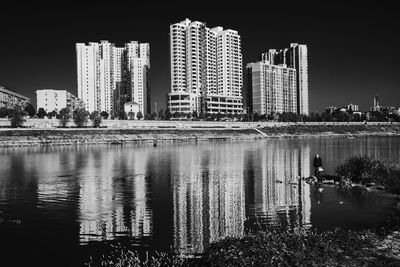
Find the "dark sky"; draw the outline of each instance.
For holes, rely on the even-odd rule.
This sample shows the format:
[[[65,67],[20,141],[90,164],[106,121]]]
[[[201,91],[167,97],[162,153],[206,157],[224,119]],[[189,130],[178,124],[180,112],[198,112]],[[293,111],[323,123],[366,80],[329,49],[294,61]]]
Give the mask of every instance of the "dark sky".
[[[399,27],[400,17],[394,1],[372,1],[368,2],[342,1],[319,1],[315,3],[308,1],[258,1],[254,0],[240,1],[202,1],[151,1],[107,2],[79,3],[56,1],[44,4],[38,2],[25,4],[21,1],[2,2],[0,9],[0,84],[30,97],[36,103],[35,90],[44,88],[65,89],[76,94],[76,66],[75,43],[93,41],[108,40],[120,46],[131,40],[150,43],[151,55],[151,73],[152,107],[158,102],[158,109],[166,107],[166,95],[169,91],[169,25],[187,18],[206,22],[209,27],[219,26],[238,30],[242,38],[243,64],[257,61],[263,52],[271,48],[283,48],[294,42],[307,44],[309,51],[309,75],[310,111],[321,110],[330,105],[341,106],[352,102],[360,105],[361,110],[371,107],[373,96],[379,93],[381,105],[391,105],[400,106],[400,51],[398,47],[400,39]]]

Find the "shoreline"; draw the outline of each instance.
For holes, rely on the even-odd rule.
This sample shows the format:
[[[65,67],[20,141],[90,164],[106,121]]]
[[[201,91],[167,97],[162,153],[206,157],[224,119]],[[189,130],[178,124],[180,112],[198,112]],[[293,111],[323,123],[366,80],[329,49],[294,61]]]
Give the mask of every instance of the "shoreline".
[[[205,129],[184,129],[142,128],[135,129],[117,128],[62,128],[44,129],[20,128],[16,129],[6,128],[0,128],[0,148],[13,147],[54,146],[89,145],[104,144],[116,145],[131,144],[152,144],[155,146],[162,143],[193,143],[216,142],[220,141],[225,142],[252,141],[266,139],[304,139],[327,138],[347,138],[351,139],[357,137],[393,137],[400,136],[400,125],[370,126],[350,125],[346,126],[340,125],[336,126],[314,125],[286,125],[288,126],[258,128],[238,129],[209,128]]]

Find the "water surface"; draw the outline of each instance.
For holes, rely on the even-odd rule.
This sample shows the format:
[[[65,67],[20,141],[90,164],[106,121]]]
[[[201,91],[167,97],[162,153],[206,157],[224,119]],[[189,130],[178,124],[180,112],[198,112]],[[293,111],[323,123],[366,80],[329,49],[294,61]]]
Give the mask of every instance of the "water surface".
[[[15,267],[27,260],[34,265],[67,265],[76,264],[99,248],[99,241],[118,241],[142,250],[167,250],[171,247],[180,253],[193,254],[203,253],[209,243],[227,236],[241,236],[250,229],[255,217],[260,223],[297,227],[329,229],[340,226],[354,229],[374,227],[382,223],[389,213],[394,200],[393,196],[385,195],[341,192],[336,186],[325,186],[322,192],[306,183],[298,183],[296,178],[310,176],[312,157],[317,152],[322,156],[325,171],[331,174],[340,162],[352,155],[366,155],[383,160],[400,161],[400,138],[396,137],[375,138],[290,140],[286,139],[275,139],[249,142],[166,145],[156,147],[132,145],[122,146],[84,146],[0,149],[0,253],[13,261]],[[12,223],[11,220],[20,220],[21,224]]]

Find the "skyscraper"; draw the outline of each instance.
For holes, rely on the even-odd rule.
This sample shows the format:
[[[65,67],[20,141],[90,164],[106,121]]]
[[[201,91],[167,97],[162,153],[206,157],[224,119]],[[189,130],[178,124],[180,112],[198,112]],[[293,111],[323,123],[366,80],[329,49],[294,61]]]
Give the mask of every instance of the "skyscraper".
[[[247,65],[248,79],[248,85],[249,89],[248,96],[248,102],[250,110],[250,113],[254,113],[271,115],[278,113],[290,112],[297,113],[297,102],[296,69],[292,68],[288,68],[285,64],[275,65],[271,64],[268,60],[264,61],[255,63],[250,63]]]
[[[171,112],[183,112],[188,113],[194,111],[206,113],[242,113],[243,109],[241,90],[242,86],[242,67],[241,38],[237,31],[231,30],[224,30],[222,27],[208,28],[204,22],[185,20],[170,26],[170,53],[171,91],[168,96],[168,107]]]
[[[286,64],[290,68],[296,69],[297,97],[297,114],[309,115],[309,104],[308,81],[308,52],[307,45],[295,43],[291,43],[289,48],[279,50],[271,49],[267,52],[262,55],[262,61],[268,61],[274,65]]]
[[[135,41],[128,43],[122,48],[106,41],[102,41],[99,43],[91,42],[87,45],[80,43],[76,43],[77,61],[78,91],[78,97],[84,101],[86,109],[90,112],[95,111],[105,111],[112,115],[116,115],[123,107],[124,103],[130,101],[138,103],[142,113],[150,113],[149,77],[150,61],[150,57],[149,44],[145,43],[141,44]]]

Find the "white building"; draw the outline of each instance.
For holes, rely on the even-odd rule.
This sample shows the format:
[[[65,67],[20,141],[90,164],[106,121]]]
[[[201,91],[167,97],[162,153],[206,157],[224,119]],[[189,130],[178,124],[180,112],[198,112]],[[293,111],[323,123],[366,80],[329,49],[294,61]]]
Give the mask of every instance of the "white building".
[[[132,112],[133,112],[135,116],[135,118],[137,114],[140,110],[140,105],[138,103],[134,102],[128,102],[124,104],[124,110],[127,115]]]
[[[115,47],[114,44],[107,41],[102,41],[99,43],[91,42],[87,45],[80,43],[76,43],[77,61],[78,91],[78,96],[85,102],[87,110],[91,112],[95,110],[102,111],[106,111],[110,114],[115,114],[124,107],[124,102],[134,101],[138,103],[143,114],[150,113],[149,77],[150,61],[150,55],[149,44],[132,41],[125,44],[125,47]]]
[[[190,112],[195,111],[200,112],[215,113],[219,112],[224,113],[230,112],[235,113],[242,113],[243,111],[241,90],[242,86],[242,67],[241,38],[237,31],[231,30],[225,30],[221,27],[209,28],[204,23],[187,19],[170,26],[170,51],[171,91],[168,96],[168,107],[171,112]]]
[[[359,105],[354,104],[350,103],[350,104],[346,106],[346,111],[350,111],[350,110],[354,112],[360,111],[359,110]]]
[[[37,108],[43,108],[46,112],[59,111],[64,108],[69,108],[70,110],[74,110],[78,108],[82,108],[86,106],[82,101],[75,96],[69,92],[65,90],[43,89],[36,91],[37,101]]]
[[[265,61],[254,63],[248,63],[247,68],[249,79],[248,85],[249,89],[250,105],[251,113],[257,113],[261,115],[267,114],[268,115],[272,115],[278,113],[290,112],[297,113],[297,98],[296,75],[296,69],[292,68],[288,68],[285,64],[275,65],[266,60]]]
[[[267,52],[262,55],[263,61],[269,61],[272,65],[286,64],[288,67],[296,69],[297,91],[297,113],[307,115],[309,114],[309,101],[308,78],[308,52],[307,45],[294,43],[291,43],[289,48],[279,50],[271,49]]]
[[[17,93],[2,86],[0,86],[0,108],[5,108],[9,109],[18,108],[25,108],[27,104],[31,103],[30,98]]]

